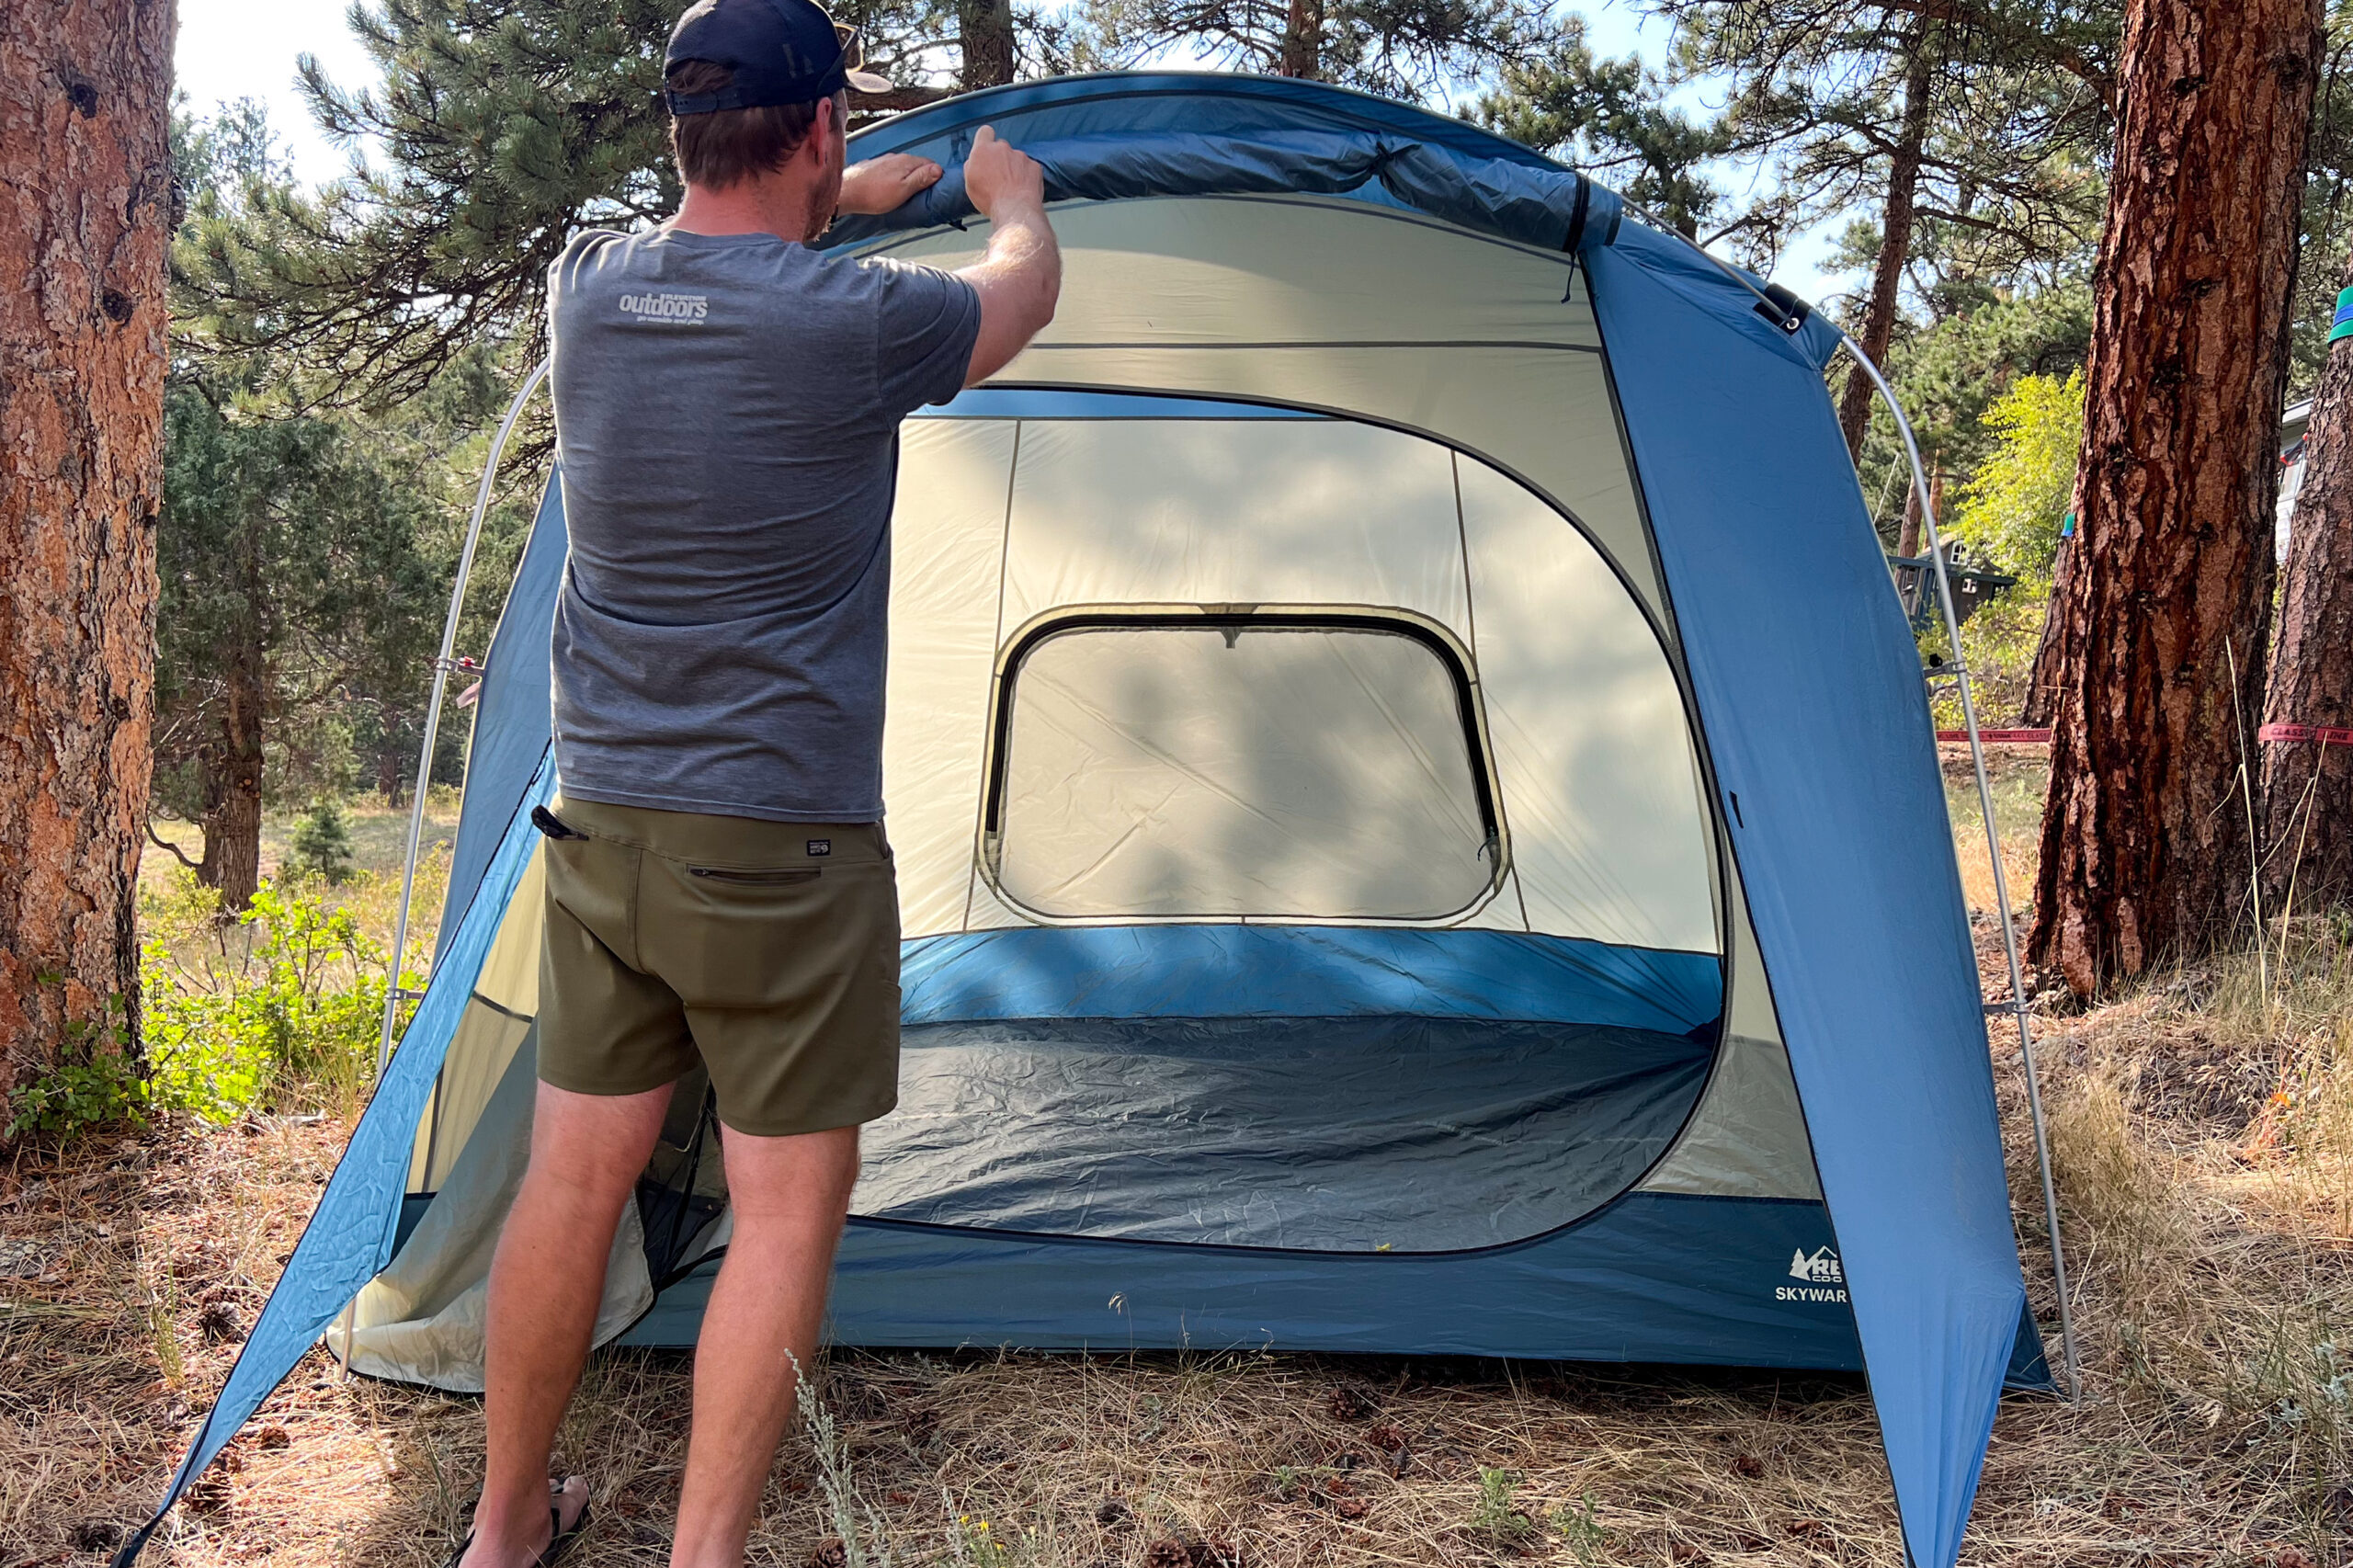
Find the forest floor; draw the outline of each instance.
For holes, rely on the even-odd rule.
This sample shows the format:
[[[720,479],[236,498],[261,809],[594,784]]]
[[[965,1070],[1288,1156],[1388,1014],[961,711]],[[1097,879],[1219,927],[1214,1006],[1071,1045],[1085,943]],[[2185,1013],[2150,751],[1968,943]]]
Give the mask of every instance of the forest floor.
[[[1873,1418],[1859,1379],[1666,1369],[1283,1355],[1050,1356],[978,1351],[837,1357],[821,1385],[868,1520],[858,1533],[899,1562],[1019,1568],[1279,1568],[1324,1563],[1887,1564],[1903,1561]],[[2302,920],[2265,950],[2203,964],[2090,1013],[2051,1007],[2039,1037],[2085,1371],[2082,1400],[2020,1395],[2003,1402],[1963,1558],[1968,1563],[2325,1566],[2353,1562],[2353,929]],[[350,1130],[331,1114],[262,1117],[218,1130],[183,1122],[0,1159],[0,1566],[98,1562],[153,1502],[291,1248]],[[475,1402],[335,1374],[313,1351],[163,1529],[149,1563],[438,1564],[460,1530],[481,1463]],[[660,1563],[682,1457],[688,1371],[682,1354],[600,1355],[563,1435],[561,1463],[593,1478],[598,1520],[572,1564]],[[779,1464],[755,1542],[755,1562],[841,1568],[807,1437],[797,1437]],[[1993,1050],[2027,1278],[2045,1329],[2056,1320],[2016,1038],[1996,1027]],[[2027,897],[2040,759],[1998,756],[1995,782],[2015,903]],[[1981,840],[1972,826],[1956,834],[1991,995],[2006,988]],[[1974,792],[1948,756],[1959,819],[1974,824]]]

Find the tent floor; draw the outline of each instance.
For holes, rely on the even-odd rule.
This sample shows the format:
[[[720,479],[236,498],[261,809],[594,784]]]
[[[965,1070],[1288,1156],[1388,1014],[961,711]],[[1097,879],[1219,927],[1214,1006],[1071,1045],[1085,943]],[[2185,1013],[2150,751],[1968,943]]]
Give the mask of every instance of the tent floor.
[[[1009,1232],[1332,1251],[1431,1252],[1494,1246],[1544,1233],[1589,1213],[1629,1187],[1666,1149],[1701,1093],[1713,1048],[1702,1040],[1620,1027],[1387,1017],[1277,1020],[1095,1019],[932,1025],[905,1031],[898,1110],[866,1130],[863,1175],[851,1207],[860,1216]]]

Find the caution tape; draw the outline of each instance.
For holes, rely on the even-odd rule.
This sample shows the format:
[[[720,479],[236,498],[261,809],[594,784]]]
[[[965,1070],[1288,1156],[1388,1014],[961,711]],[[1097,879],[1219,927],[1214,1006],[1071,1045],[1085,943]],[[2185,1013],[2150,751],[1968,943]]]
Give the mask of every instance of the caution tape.
[[[2265,743],[2318,743],[2325,745],[2353,745],[2353,728],[2317,726],[2290,723],[2274,723],[2261,726],[2256,738]]]
[[[2013,728],[2009,729],[1979,729],[1977,738],[1985,744],[2049,744],[2052,732],[2047,728]],[[1967,730],[1940,730],[1937,732],[1938,741],[1965,743],[1971,738]]]

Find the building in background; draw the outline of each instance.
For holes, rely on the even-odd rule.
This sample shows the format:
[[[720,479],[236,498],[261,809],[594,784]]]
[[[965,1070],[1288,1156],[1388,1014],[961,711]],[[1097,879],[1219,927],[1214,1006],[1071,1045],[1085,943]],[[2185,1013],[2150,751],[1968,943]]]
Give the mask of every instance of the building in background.
[[[2280,460],[2283,466],[2277,499],[2275,540],[2277,560],[2283,564],[2287,559],[2292,516],[2304,474],[2307,432],[2313,403],[2308,398],[2290,405],[2283,415],[2279,441]]]

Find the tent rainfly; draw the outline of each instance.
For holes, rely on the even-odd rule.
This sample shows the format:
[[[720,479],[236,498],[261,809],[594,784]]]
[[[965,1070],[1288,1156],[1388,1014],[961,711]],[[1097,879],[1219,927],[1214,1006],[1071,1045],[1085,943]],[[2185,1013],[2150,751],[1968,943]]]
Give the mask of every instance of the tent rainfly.
[[[1256,1347],[1867,1369],[1912,1562],[1954,1564],[2003,1386],[2049,1384],[2011,1224],[1982,1004],[1919,665],[1824,389],[1836,328],[1623,211],[1617,197],[1518,145],[1413,108],[1299,81],[1153,72],[1063,79],[955,97],[861,132],[855,152],[926,153],[949,173],[897,213],[841,223],[829,244],[952,267],[983,248],[958,165],[986,121],[1041,161],[1067,267],[1058,319],[1001,377],[905,424],[896,517],[885,783],[903,896],[904,1062],[900,1109],[873,1127],[833,1291],[832,1339],[863,1346]],[[487,1259],[524,1160],[531,1103],[540,899],[532,807],[551,798],[548,631],[566,547],[562,475],[550,484],[487,660],[433,978],[301,1244],[165,1500],[165,1509],[319,1336],[363,1374],[478,1390]],[[600,1343],[689,1346],[730,1226],[707,1098],[688,1085],[609,1261]]]

